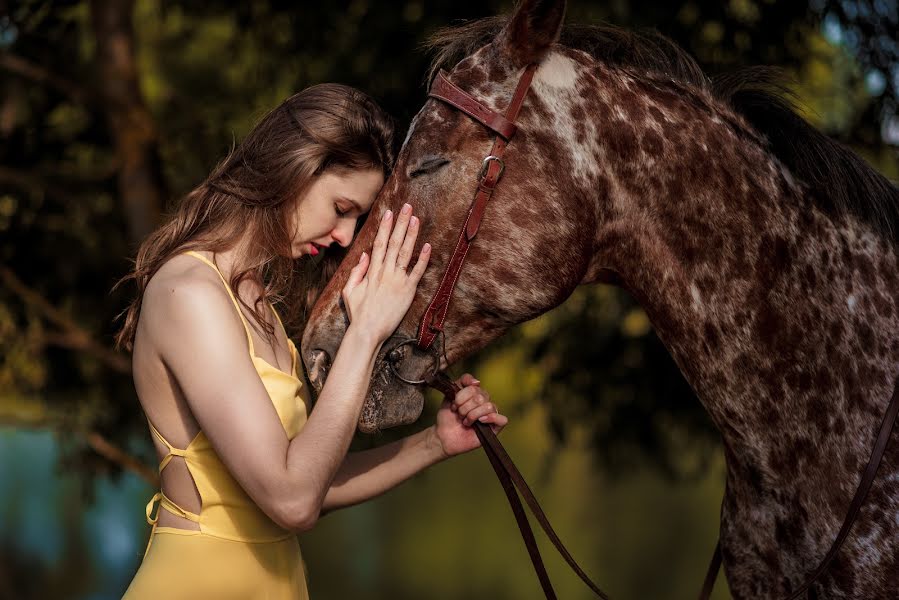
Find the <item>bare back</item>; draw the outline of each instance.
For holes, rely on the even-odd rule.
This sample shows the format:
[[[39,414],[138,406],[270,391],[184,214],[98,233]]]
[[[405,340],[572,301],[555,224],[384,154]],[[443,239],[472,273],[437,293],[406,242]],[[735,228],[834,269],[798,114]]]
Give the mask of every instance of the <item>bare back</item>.
[[[170,365],[165,362],[159,341],[164,338],[175,339],[184,334],[166,316],[163,296],[185,286],[202,290],[210,311],[219,314],[224,327],[245,329],[221,278],[213,269],[190,256],[178,255],[167,261],[150,280],[145,291],[135,336],[132,360],[135,388],[142,407],[148,418],[175,448],[186,449],[201,429]],[[275,330],[275,347],[266,339],[264,331],[249,313],[243,309],[242,313],[248,326],[255,355],[275,368],[287,373],[291,372],[292,359],[288,340],[275,315],[267,310],[266,320]],[[161,484],[163,492],[186,509],[196,513],[202,508],[200,496],[183,458],[175,456],[161,474]],[[199,524],[166,511],[159,511],[159,525],[197,530]],[[234,336],[223,337],[224,342],[234,346],[233,350],[246,354],[247,372],[253,368],[248,340],[244,336],[239,347]],[[252,306],[259,294],[259,286],[245,281],[239,291],[240,299]],[[155,436],[151,435],[160,461],[169,449]],[[212,253],[200,252],[204,256],[211,260]]]

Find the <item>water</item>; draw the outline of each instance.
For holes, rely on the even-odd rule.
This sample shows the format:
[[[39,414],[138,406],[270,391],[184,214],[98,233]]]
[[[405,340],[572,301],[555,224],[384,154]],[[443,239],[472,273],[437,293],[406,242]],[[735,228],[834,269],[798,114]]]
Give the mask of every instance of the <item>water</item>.
[[[540,593],[513,518],[487,460],[479,450],[437,466],[379,499],[326,516],[312,531],[299,537],[310,574],[312,598],[479,598],[537,598]],[[696,596],[715,539],[724,472],[720,463],[702,480],[681,484],[666,482],[649,471],[612,481],[598,471],[576,441],[559,454],[547,479],[540,480],[539,473],[550,446],[541,407],[533,407],[501,436],[533,488],[561,537],[585,569],[615,598],[679,598]],[[94,504],[82,501],[82,479],[56,468],[60,450],[56,437],[50,432],[0,429],[0,598],[98,600],[119,599],[138,566],[149,532],[143,509],[154,489],[130,472],[114,482],[100,477],[93,484]],[[590,598],[586,588],[569,572],[541,534],[537,536],[560,598]],[[493,394],[500,406],[512,402],[501,394]],[[719,589],[717,599],[728,597]]]

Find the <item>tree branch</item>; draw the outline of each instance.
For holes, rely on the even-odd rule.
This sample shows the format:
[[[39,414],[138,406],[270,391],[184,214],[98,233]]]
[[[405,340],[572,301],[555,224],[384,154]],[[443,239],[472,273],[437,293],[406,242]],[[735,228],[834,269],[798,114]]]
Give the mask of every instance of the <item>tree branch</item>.
[[[88,444],[99,454],[108,460],[136,474],[141,477],[153,487],[159,487],[160,483],[158,473],[111,442],[98,432],[93,430],[90,430],[83,433]]]
[[[78,324],[65,313],[54,306],[39,293],[26,285],[8,268],[0,265],[0,280],[26,303],[35,308],[49,321],[62,329],[65,335],[53,338],[58,344],[62,339],[66,342],[60,344],[73,349],[86,352],[94,356],[115,372],[126,374],[131,374],[131,361],[127,355],[110,349],[95,341],[90,333]]]
[[[53,73],[44,67],[30,62],[23,58],[3,51],[0,55],[0,68],[30,80],[50,87],[62,93],[78,103],[89,105],[97,103],[95,96],[85,89]]]
[[[4,183],[13,185],[29,191],[31,193],[42,192],[63,202],[77,202],[69,192],[60,187],[48,183],[42,179],[39,175],[14,169],[0,165],[0,183]]]
[[[109,461],[139,476],[153,487],[158,487],[160,483],[158,473],[93,429],[73,430],[63,418],[23,418],[0,413],[0,426],[10,426],[17,429],[46,429],[70,432],[79,435],[95,452]]]

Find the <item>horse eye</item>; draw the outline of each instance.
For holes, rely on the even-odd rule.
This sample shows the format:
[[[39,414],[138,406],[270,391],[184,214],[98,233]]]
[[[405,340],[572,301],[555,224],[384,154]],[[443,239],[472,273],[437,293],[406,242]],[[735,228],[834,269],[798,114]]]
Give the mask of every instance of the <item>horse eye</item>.
[[[433,173],[449,163],[451,161],[439,156],[425,156],[422,160],[415,168],[409,171],[409,178],[415,178],[424,175]]]

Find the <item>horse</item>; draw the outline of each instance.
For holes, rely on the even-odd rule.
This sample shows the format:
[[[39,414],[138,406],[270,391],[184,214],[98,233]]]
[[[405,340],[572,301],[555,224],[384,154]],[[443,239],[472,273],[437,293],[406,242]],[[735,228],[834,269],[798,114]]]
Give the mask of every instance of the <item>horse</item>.
[[[766,72],[755,69],[711,80],[688,54],[662,35],[617,28],[563,25],[565,4],[557,0],[524,0],[509,17],[490,17],[437,33],[431,79],[443,68],[449,81],[494,110],[502,113],[527,65],[537,65],[504,157],[505,173],[488,205],[457,281],[435,355],[409,345],[454,247],[494,135],[480,123],[436,98],[430,98],[413,119],[394,168],[374,204],[373,216],[411,202],[422,222],[418,241],[433,244],[431,263],[408,314],[378,356],[358,427],[368,433],[417,420],[423,407],[423,390],[401,381],[395,365],[416,376],[447,367],[485,346],[512,327],[558,306],[581,284],[619,285],[636,299],[721,435],[728,474],[720,518],[720,551],[731,593],[736,599],[784,597],[803,583],[838,533],[899,375],[899,190],[851,151],[822,134],[797,115]],[[815,598],[893,598],[899,585],[899,441],[893,433],[868,496],[839,554],[808,593]],[[347,324],[339,293],[362,251],[371,247],[379,219],[370,218],[312,310],[301,340],[302,356],[313,387],[320,391]]]

